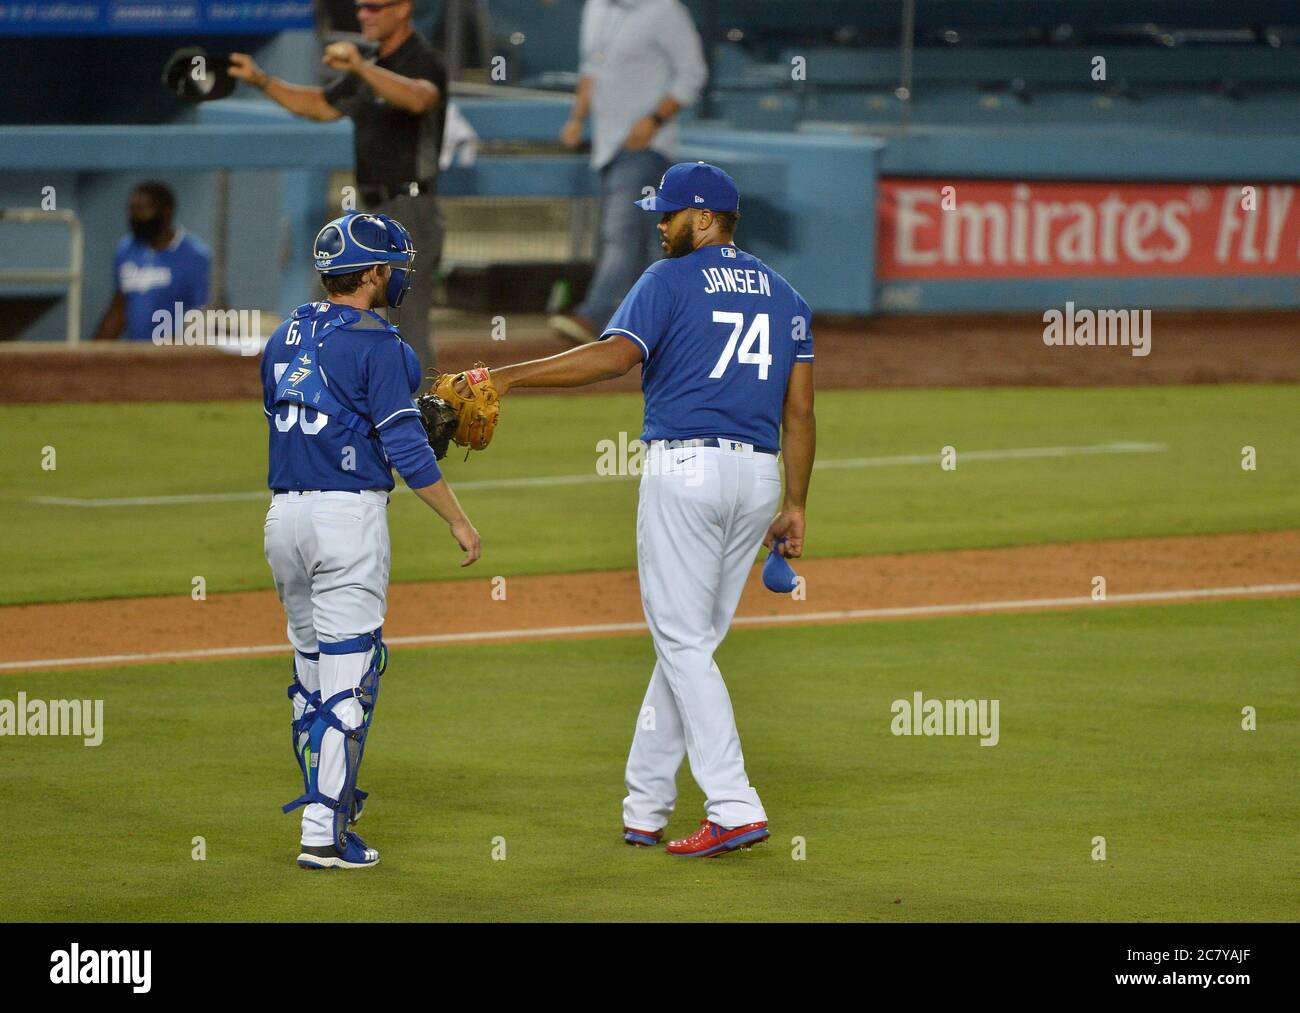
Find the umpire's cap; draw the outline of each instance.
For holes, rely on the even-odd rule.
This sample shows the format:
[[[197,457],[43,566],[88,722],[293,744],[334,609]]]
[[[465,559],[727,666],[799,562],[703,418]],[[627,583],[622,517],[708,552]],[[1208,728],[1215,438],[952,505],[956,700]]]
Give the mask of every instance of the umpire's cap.
[[[722,169],[704,162],[683,162],[671,166],[663,176],[657,194],[634,202],[638,207],[648,211],[666,212],[694,208],[720,212],[738,212],[739,196],[735,181]]]
[[[225,54],[209,54],[200,47],[185,47],[175,51],[168,60],[164,68],[162,79],[165,88],[183,101],[198,102],[220,99],[230,95],[236,87],[236,80],[228,74],[229,56]]]

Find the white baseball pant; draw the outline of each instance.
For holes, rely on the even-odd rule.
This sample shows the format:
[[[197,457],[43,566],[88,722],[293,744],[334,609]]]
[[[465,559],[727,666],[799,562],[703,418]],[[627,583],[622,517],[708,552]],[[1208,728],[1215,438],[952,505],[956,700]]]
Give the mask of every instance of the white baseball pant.
[[[296,652],[317,653],[321,642],[338,642],[369,633],[383,625],[391,558],[386,492],[304,491],[274,494],[265,522],[264,548],[287,619],[288,638]],[[370,662],[373,650],[341,655],[321,654],[318,663],[294,654],[298,676],[308,693],[319,690],[323,701],[343,690],[357,687]],[[345,779],[343,734],[331,727],[322,738],[316,786],[324,795],[337,799]],[[321,804],[309,804],[303,810],[301,843],[307,847],[333,844],[333,813]],[[362,719],[361,704],[354,699],[339,704],[334,711],[345,726],[355,729]],[[301,716],[304,704],[296,697],[293,717]]]
[[[675,448],[655,442],[648,448],[640,488],[637,524],[638,565],[643,606],[658,658],[638,718],[626,770],[625,827],[650,831],[663,829],[676,804],[676,775],[684,755],[705,797],[707,818],[726,828],[766,820],[765,811],[747,775],[730,697],[713,654],[726,635],[762,539],[778,508],[782,482],[775,455],[756,453],[749,444]]]

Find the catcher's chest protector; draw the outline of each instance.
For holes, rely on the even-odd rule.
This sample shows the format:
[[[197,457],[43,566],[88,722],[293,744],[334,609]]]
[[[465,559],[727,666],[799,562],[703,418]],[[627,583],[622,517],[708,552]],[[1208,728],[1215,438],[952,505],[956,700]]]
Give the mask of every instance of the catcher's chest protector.
[[[344,407],[329,390],[318,361],[320,343],[331,331],[354,324],[361,320],[361,312],[347,307],[334,318],[318,326],[318,319],[323,313],[317,304],[305,304],[294,311],[293,318],[298,321],[302,337],[294,359],[277,384],[274,399],[275,405],[294,404],[312,408],[333,419],[350,430],[367,437],[372,436],[372,427],[365,419]]]

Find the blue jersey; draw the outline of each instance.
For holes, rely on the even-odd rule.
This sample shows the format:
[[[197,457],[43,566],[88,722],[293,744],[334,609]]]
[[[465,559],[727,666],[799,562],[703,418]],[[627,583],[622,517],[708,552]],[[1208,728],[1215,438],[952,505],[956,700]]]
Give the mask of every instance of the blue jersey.
[[[681,257],[657,261],[646,270],[605,327],[603,336],[621,333],[641,347],[644,360],[642,378],[645,406],[643,441],[725,437],[769,449],[779,448],[779,433],[788,381],[795,361],[812,362],[811,310],[803,298],[780,276],[755,257],[730,245],[709,245]]]
[[[393,490],[392,466],[395,462],[413,488],[434,482],[440,476],[412,398],[422,374],[415,352],[401,340],[398,330],[372,311],[363,312],[325,302],[304,305],[274,331],[261,358],[261,376],[269,434],[268,486],[274,490]],[[360,433],[307,405],[276,403],[276,389],[286,371],[299,368],[311,346],[328,391],[346,411],[355,414],[372,435]],[[401,432],[409,448],[393,436]],[[404,453],[391,453],[399,446]]]
[[[114,258],[115,287],[124,295],[126,320],[125,338],[129,340],[150,341],[156,332],[160,337],[176,337],[183,327],[184,313],[192,309],[202,309],[208,301],[211,255],[206,245],[182,229],[177,229],[175,236],[167,248],[160,250],[129,235],[119,242]],[[160,309],[168,313],[162,324],[154,318]],[[181,308],[178,316],[177,303]]]

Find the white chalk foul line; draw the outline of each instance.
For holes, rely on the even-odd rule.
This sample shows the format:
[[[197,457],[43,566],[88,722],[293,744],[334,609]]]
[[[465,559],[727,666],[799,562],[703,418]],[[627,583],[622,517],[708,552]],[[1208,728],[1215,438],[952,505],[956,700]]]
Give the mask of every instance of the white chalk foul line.
[[[89,508],[160,506],[264,500],[269,498],[269,490],[107,498],[84,498],[49,496],[30,497],[28,502],[40,505]],[[1169,447],[1162,443],[1120,441],[1095,445],[1018,448],[991,450],[958,451],[957,461],[980,461],[1118,454],[1143,454],[1164,452]],[[639,475],[602,475],[593,473],[455,481],[455,489],[459,491],[509,489],[577,485],[599,482],[638,479]],[[851,469],[939,463],[940,455],[936,453],[819,460],[814,469]],[[407,492],[406,486],[399,485],[396,491]]]
[[[1300,582],[1243,586],[1110,594],[1102,602],[1083,596],[814,612],[794,615],[736,616],[732,626],[778,626],[825,622],[898,618],[1071,607],[1096,607],[1108,605],[1274,594],[1299,594]],[[568,636],[599,636],[644,632],[647,628],[644,622],[556,626],[386,638],[388,646],[428,646]],[[0,663],[0,672],[79,665],[136,664],[176,660],[203,660],[288,653],[289,647],[282,644],[16,661]]]

